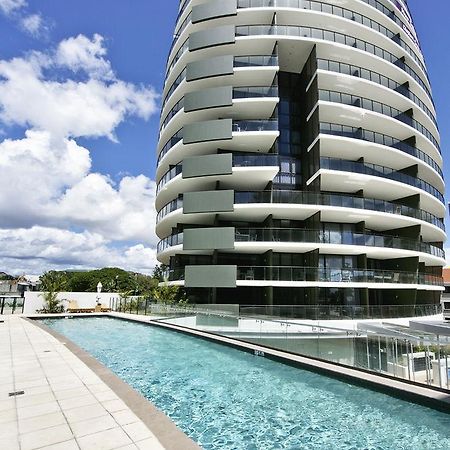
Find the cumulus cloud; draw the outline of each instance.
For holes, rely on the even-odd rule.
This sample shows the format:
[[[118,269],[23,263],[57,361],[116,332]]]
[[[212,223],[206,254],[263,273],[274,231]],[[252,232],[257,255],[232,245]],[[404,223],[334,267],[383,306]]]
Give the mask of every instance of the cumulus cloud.
[[[0,262],[16,271],[29,268],[38,261],[45,261],[45,268],[55,266],[94,267],[109,265],[119,265],[135,270],[146,270],[154,266],[156,237],[153,231],[155,219],[154,203],[156,182],[143,175],[123,176],[116,184],[108,175],[92,172],[90,150],[76,141],[79,137],[106,137],[115,142],[115,128],[131,116],[147,119],[156,111],[157,95],[151,87],[134,85],[118,79],[111,68],[103,38],[96,34],[91,39],[81,35],[62,41],[52,52],[33,52],[24,57],[0,61],[0,125],[24,127],[24,137],[17,139],[5,139],[0,144]]]
[[[93,173],[86,176],[79,182],[66,191],[54,208],[52,215],[73,224],[85,226],[105,236],[119,240],[136,240],[148,243],[156,244],[156,237],[152,229],[155,219],[154,203],[155,197],[155,182],[142,175],[135,177],[126,177],[121,180],[118,186],[114,186],[111,180],[105,176],[97,173]]]
[[[61,42],[58,47],[55,55],[56,61],[59,65],[64,66],[75,72],[80,71],[87,71],[93,77],[110,79],[114,78],[114,74],[112,70],[110,62],[105,59],[106,51],[103,37],[98,34],[94,34],[93,38],[90,39],[83,35],[79,35],[76,37],[69,38]]]
[[[36,37],[42,34],[47,28],[44,23],[43,17],[39,14],[31,14],[24,17],[20,20],[21,28],[29,34]]]
[[[24,0],[0,0],[0,10],[6,15],[10,15],[10,14],[19,10],[27,5],[27,2]]]
[[[101,67],[108,67],[109,63],[102,58],[102,52],[92,53],[91,45],[97,46],[100,41],[95,37],[91,40],[78,37],[75,42],[69,39],[62,42],[56,51],[50,54],[34,53],[25,58],[17,58],[7,61],[0,61],[0,120],[7,124],[13,124],[48,131],[58,137],[94,137],[107,136],[114,141],[114,129],[128,116],[137,116],[146,120],[156,109],[157,95],[152,88],[134,85],[115,78],[106,81],[97,79]],[[82,81],[72,78],[59,80],[45,78],[49,69],[63,65],[76,72],[82,69],[88,78]],[[97,65],[93,60],[86,65],[82,65],[83,58],[98,60]],[[63,50],[68,42],[72,51]]]
[[[151,273],[156,263],[155,250],[140,244],[132,246],[113,246],[100,235],[86,231],[78,233],[60,229],[35,226],[29,229],[0,230],[0,267],[10,267],[10,273],[16,274],[27,273],[41,273],[44,266],[47,270],[66,268],[66,269],[82,269],[109,266],[125,267],[129,270]],[[30,255],[30,248],[33,248],[33,255]]]

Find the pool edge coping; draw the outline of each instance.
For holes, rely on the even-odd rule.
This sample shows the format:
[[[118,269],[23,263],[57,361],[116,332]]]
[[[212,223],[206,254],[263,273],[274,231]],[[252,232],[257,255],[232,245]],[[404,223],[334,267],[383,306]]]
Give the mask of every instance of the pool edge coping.
[[[239,350],[255,354],[255,351],[262,352],[263,356],[279,362],[311,371],[373,390],[446,413],[450,415],[450,393],[392,378],[325,361],[310,357],[298,355],[280,350],[227,337],[212,333],[150,319],[148,316],[125,316],[120,313],[105,313],[110,317],[169,329],[232,347]]]
[[[103,381],[127,406],[147,427],[151,431],[166,450],[202,450],[196,442],[190,438],[165,414],[136,390],[115,374],[107,367],[64,335],[53,330],[44,324],[34,315],[23,315],[21,318],[34,325],[51,335],[61,343],[79,359]],[[101,317],[107,316],[114,317],[106,314],[97,314],[94,316]],[[94,317],[93,313],[86,316],[89,317]],[[50,315],[42,318],[52,318]],[[76,314],[75,317],[81,317]]]

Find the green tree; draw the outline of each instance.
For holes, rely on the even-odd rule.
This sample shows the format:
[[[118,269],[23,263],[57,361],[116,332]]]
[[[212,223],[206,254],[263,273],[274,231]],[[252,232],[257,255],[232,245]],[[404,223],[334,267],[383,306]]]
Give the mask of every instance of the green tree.
[[[64,306],[58,298],[59,292],[55,291],[49,291],[39,294],[42,296],[44,301],[43,308],[40,312],[45,313],[59,313],[64,312]]]
[[[160,264],[162,265],[156,265],[153,271],[152,277],[160,282],[164,282],[165,280],[168,268],[168,266],[164,264]]]
[[[158,284],[159,278],[154,277],[138,273],[129,272],[119,268],[111,267],[88,271],[50,271],[41,276],[41,281],[43,284],[43,290],[56,290],[61,291],[65,290],[75,292],[96,292],[98,283],[101,282],[104,292],[122,292],[131,291],[132,294],[139,295],[148,296],[154,287]],[[162,266],[161,277],[164,270],[164,266]]]
[[[92,288],[93,280],[90,272],[74,272],[71,276],[69,281],[70,291],[73,292],[94,292],[97,290]]]
[[[135,283],[133,274],[122,269],[118,268],[103,268],[103,269],[81,272],[72,272],[69,283],[70,290],[76,292],[96,292],[99,281],[103,286],[104,291],[120,292],[135,289]]]
[[[54,292],[58,292],[63,291],[67,289],[69,285],[68,283],[69,279],[66,272],[54,271],[48,271],[43,274],[40,278],[41,284],[41,288],[43,291]]]
[[[147,275],[139,274],[135,274],[134,278],[136,285],[136,294],[141,295],[147,297],[151,294],[152,290],[158,285],[158,280],[153,277]]]
[[[50,271],[45,273],[40,277],[41,287],[44,292],[40,294],[43,298],[44,302],[43,308],[40,312],[47,313],[57,313],[65,311],[62,302],[58,298],[59,292],[67,289],[68,283],[68,278],[66,272]]]
[[[157,301],[157,303],[169,305],[181,304],[186,305],[187,301],[184,291],[180,289],[180,287],[176,285],[169,285],[166,281],[153,289],[152,294],[153,298]]]

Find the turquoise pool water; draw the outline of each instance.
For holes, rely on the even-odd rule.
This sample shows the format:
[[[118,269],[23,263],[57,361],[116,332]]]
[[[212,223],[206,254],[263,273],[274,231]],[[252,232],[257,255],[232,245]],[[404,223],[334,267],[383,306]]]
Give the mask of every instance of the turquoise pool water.
[[[308,450],[405,450],[450,449],[450,415],[410,403],[385,395],[249,354],[217,344],[155,327],[106,318],[44,320],[47,325],[66,336],[90,353],[163,411],[188,435],[206,450],[270,450],[275,449]]]

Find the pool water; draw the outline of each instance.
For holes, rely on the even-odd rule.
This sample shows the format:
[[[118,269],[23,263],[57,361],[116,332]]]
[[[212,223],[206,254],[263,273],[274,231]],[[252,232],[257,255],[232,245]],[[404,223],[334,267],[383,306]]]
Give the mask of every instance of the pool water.
[[[156,327],[108,318],[85,318],[81,319],[47,319],[44,323],[66,336],[95,357],[164,412],[189,436],[206,450],[270,450],[275,449],[308,450],[404,450],[450,449],[450,415],[343,382],[200,339]]]

